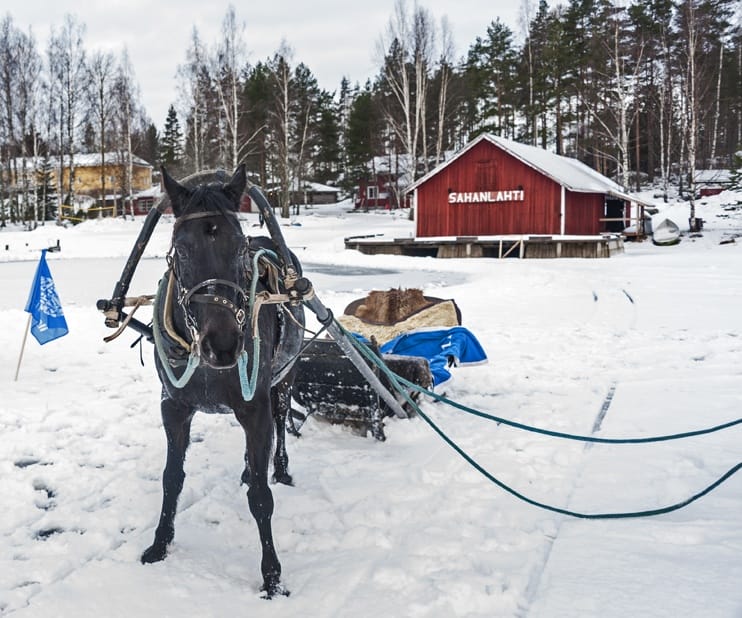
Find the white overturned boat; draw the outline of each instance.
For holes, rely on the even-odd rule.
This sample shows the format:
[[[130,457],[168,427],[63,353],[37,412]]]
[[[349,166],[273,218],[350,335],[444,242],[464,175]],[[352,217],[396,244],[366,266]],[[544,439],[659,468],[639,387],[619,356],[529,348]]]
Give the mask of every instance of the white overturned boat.
[[[666,246],[678,244],[680,241],[680,230],[677,224],[669,219],[664,219],[658,224],[653,226],[653,244],[661,246]]]

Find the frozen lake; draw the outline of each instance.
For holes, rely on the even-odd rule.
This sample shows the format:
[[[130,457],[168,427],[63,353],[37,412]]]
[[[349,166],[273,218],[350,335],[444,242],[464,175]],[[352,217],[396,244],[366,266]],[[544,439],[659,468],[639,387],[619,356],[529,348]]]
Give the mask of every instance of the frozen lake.
[[[303,261],[304,275],[311,280],[318,294],[324,291],[343,292],[358,292],[360,297],[372,289],[388,289],[392,287],[425,287],[431,284],[449,285],[463,282],[467,276],[457,273],[443,273],[431,270],[378,268],[353,265],[323,264]],[[48,262],[63,306],[94,306],[98,298],[109,298],[126,262],[124,258],[100,258],[56,259],[49,255]],[[24,309],[37,263],[33,261],[0,262],[0,309]],[[140,261],[129,290],[131,295],[154,293],[157,282],[166,269],[165,260],[161,258],[145,258]]]

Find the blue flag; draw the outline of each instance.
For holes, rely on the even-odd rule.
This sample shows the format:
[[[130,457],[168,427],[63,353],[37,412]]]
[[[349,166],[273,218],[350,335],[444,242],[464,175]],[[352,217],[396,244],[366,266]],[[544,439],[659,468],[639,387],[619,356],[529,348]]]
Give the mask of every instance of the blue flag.
[[[36,272],[25,311],[31,314],[32,321],[31,333],[41,345],[68,334],[68,329],[61,305],[46,259],[46,249],[43,249]]]

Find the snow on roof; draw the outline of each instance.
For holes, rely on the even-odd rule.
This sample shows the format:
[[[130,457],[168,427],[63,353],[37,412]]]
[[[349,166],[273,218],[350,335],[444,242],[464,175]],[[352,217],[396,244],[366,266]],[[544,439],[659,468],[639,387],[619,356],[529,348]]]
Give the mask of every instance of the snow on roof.
[[[576,159],[559,155],[541,148],[520,143],[492,135],[485,135],[486,139],[499,146],[526,164],[540,171],[571,191],[582,192],[593,192],[622,191],[622,187],[613,181]]]
[[[368,171],[377,174],[391,174],[397,176],[399,184],[403,186],[407,183],[412,181],[412,172],[415,166],[413,158],[410,155],[404,154],[382,155],[374,156],[372,160],[368,162],[367,167]]]
[[[142,198],[151,197],[156,198],[160,197],[163,193],[159,185],[154,185],[148,189],[137,192],[133,194],[133,197],[138,198]]]
[[[75,167],[95,167],[100,166],[101,161],[101,157],[100,153],[76,153],[72,156]],[[45,160],[41,157],[36,157],[31,156],[23,158],[21,157],[14,158],[18,168],[27,167],[39,168]],[[116,152],[106,152],[105,155],[106,164],[117,164],[121,161],[125,162],[120,153]],[[131,159],[133,164],[143,167],[154,167],[149,163],[136,155],[132,155]],[[60,158],[56,156],[54,157],[49,157],[48,160],[52,167],[56,167],[59,163]],[[64,158],[65,165],[70,157],[65,153]]]
[[[325,193],[330,192],[339,193],[340,189],[337,187],[305,180],[301,181],[301,189],[298,188],[299,184],[298,180],[294,178],[291,183],[291,191],[309,191],[318,193],[323,192]]]
[[[337,187],[314,182],[307,182],[306,185],[310,190],[314,192],[335,193],[339,193],[340,189]]]
[[[481,141],[485,140],[497,146],[525,164],[547,176],[570,191],[590,193],[606,193],[627,200],[637,201],[625,193],[621,186],[576,159],[559,155],[541,148],[524,144],[489,134],[482,134],[470,142],[454,156],[412,184],[407,190],[412,190],[421,184],[457,159]]]
[[[703,169],[695,171],[695,183],[712,184],[718,183],[723,184],[730,183],[730,171],[726,169]]]
[[[101,165],[101,153],[86,153],[84,154],[75,154],[73,159],[75,167],[95,167]],[[105,160],[107,164],[115,164],[122,163],[126,161],[119,152],[105,152]],[[133,164],[146,167],[153,167],[151,164],[133,154],[131,158]],[[64,161],[68,160],[67,154]]]

